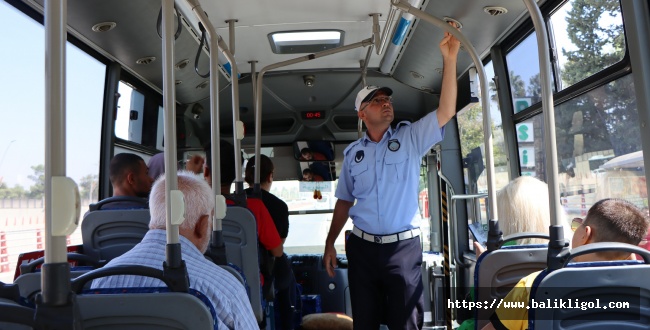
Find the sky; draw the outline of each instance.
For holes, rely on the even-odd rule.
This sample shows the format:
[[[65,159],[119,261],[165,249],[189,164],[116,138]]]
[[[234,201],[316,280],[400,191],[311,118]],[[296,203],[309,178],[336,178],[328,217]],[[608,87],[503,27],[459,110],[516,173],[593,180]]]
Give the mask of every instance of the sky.
[[[0,82],[0,112],[2,116],[0,122],[0,175],[10,188],[18,183],[27,189],[33,183],[27,176],[33,174],[32,166],[44,164],[45,152],[45,97],[44,74],[45,59],[43,26],[22,14],[5,2],[0,2],[0,30],[5,32],[0,37],[3,48],[0,52],[0,71],[2,75]],[[98,172],[101,119],[105,66],[70,44],[67,48],[67,61],[74,64],[75,70],[69,70],[67,77],[67,90],[74,91],[74,95],[67,94],[67,175],[77,181],[83,176]]]

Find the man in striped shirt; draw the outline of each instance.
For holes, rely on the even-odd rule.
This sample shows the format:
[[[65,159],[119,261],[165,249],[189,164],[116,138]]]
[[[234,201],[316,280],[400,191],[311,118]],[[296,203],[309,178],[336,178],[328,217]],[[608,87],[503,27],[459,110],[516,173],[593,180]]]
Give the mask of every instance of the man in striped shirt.
[[[216,311],[218,329],[259,329],[244,287],[240,282],[225,270],[205,259],[203,255],[208,246],[212,229],[211,218],[215,207],[212,191],[203,178],[190,172],[181,171],[178,175],[178,189],[184,194],[185,208],[185,219],[179,228],[182,257],[186,264],[190,287],[204,294],[212,303]],[[166,239],[165,177],[161,176],[154,184],[150,196],[150,208],[151,218],[148,231],[142,241],[131,250],[109,262],[105,267],[128,265],[141,265],[161,269],[165,258]],[[164,283],[157,279],[139,276],[121,275],[93,280],[92,288],[157,287],[165,287]]]

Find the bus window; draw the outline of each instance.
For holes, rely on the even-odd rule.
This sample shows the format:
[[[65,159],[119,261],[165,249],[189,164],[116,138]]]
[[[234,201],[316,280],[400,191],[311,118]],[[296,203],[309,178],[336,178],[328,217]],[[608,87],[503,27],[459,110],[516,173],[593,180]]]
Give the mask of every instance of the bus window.
[[[515,114],[524,110],[541,100],[541,88],[539,76],[539,65],[538,52],[536,40],[536,35],[534,32],[527,37],[511,51],[506,56],[506,61],[509,72],[510,90],[512,97],[513,110]]]
[[[125,78],[118,83],[118,92],[119,96],[114,130],[115,137],[119,139],[115,145],[124,145],[126,141],[131,142],[151,150],[163,150],[164,141],[163,136],[164,129],[162,99],[153,91],[146,86],[142,86],[137,83],[133,83]],[[185,135],[185,126],[181,122],[177,122],[177,131],[184,133],[179,135],[177,142],[180,148],[186,146]]]
[[[561,80],[561,86],[560,90],[568,87],[622,60],[625,54],[626,48],[620,4],[618,0],[601,1],[598,6],[585,7],[581,6],[575,6],[576,0],[571,0],[562,6],[550,17],[550,24],[554,32]],[[590,52],[586,58],[586,52]]]
[[[291,214],[289,218],[290,222],[288,236],[284,246],[286,253],[322,253],[332,217],[332,211],[337,200],[334,195],[337,181],[310,182],[293,180],[294,181],[274,181],[271,188],[270,192],[286,202]],[[343,253],[344,235],[339,235],[335,244],[340,253]],[[351,221],[349,221],[345,229],[351,229]]]
[[[118,104],[117,114],[115,124],[115,136],[119,138],[141,144],[142,142],[142,126],[144,107],[144,95],[120,80],[118,87],[118,92],[120,96]]]
[[[639,121],[635,100],[632,75],[627,75],[555,107],[559,179],[561,202],[571,219],[574,216],[584,216],[593,203],[606,197],[626,199],[641,208],[647,208],[647,193],[640,133],[638,125],[628,125]],[[522,134],[518,134],[518,140],[521,170],[521,175],[533,175],[541,179],[545,179],[543,129],[543,119],[539,115],[517,125],[517,127],[528,126],[527,132],[534,132],[523,140]]]
[[[483,165],[478,167],[483,168],[485,164],[484,145],[484,138],[482,118],[482,108],[480,102],[458,113],[457,118],[460,142],[461,155],[464,160],[470,162],[482,161]],[[492,80],[495,76],[491,60],[485,67],[486,75],[490,88],[488,92],[490,96],[490,105],[492,124],[495,177],[496,188],[498,189],[504,186],[508,183],[508,177],[507,158],[505,146],[503,130],[501,129],[502,121],[498,104],[496,88]],[[463,169],[466,189],[465,194],[473,194],[487,192],[487,175],[485,171],[478,173],[474,173],[466,167]],[[477,148],[481,148],[481,159],[475,159],[471,151]]]
[[[3,35],[3,50],[0,54],[0,70],[3,74],[0,80],[2,119],[0,126],[2,134],[0,140],[0,234],[5,242],[7,259],[0,258],[0,281],[11,282],[18,255],[23,252],[43,249],[44,206],[45,102],[44,26],[2,1],[0,5],[0,29],[13,32]],[[87,209],[89,203],[97,201],[101,124],[106,66],[69,42],[67,48],[66,115],[66,175],[76,181],[80,192],[82,209]],[[81,235],[78,229],[69,239],[69,245],[81,244]]]

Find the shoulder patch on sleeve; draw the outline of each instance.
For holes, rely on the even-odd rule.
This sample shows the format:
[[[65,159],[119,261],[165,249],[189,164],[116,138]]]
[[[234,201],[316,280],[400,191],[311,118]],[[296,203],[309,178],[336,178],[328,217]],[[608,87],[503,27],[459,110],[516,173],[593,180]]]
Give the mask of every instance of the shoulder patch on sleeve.
[[[395,130],[397,130],[403,126],[410,126],[411,124],[411,122],[409,121],[403,121],[399,122],[395,127]]]
[[[349,151],[357,145],[363,140],[361,139],[359,139],[349,144],[348,147],[345,148],[343,153],[344,155],[344,157],[348,155]]]

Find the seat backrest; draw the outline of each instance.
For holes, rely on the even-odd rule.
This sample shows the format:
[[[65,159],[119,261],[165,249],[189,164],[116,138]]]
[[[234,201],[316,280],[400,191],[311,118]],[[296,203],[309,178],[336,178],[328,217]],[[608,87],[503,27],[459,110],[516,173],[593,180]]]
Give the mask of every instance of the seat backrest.
[[[101,210],[89,212],[85,214],[81,227],[83,243],[83,253],[96,260],[103,260],[108,261],[128,251],[141,241],[149,229],[150,214],[148,209],[130,209],[126,210]]]
[[[264,312],[262,306],[262,302],[260,288],[260,273],[258,259],[258,248],[257,225],[254,215],[246,208],[235,206],[228,206],[226,216],[223,220],[223,236],[226,247],[227,261],[242,269],[250,289],[250,300],[252,308],[258,322],[262,321]]]
[[[532,273],[546,268],[546,259],[548,249],[546,245],[516,245],[503,247],[499,250],[487,251],[480,256],[476,264],[474,277],[475,293],[475,301],[498,301],[506,296],[519,280]],[[474,313],[477,329],[483,328],[488,322],[490,317],[496,308],[496,303],[493,308],[481,309],[475,309]]]
[[[19,305],[18,303],[9,299],[0,298],[0,329],[7,330],[29,330],[33,329],[34,321],[34,315],[35,311],[34,309]]]
[[[244,276],[243,271],[233,264],[229,264],[231,265],[220,265],[218,266],[227,271],[237,279],[243,285],[247,292],[250,299],[250,289],[247,282],[245,275]]]
[[[591,308],[569,308],[538,308],[529,310],[529,329],[647,329],[650,321],[650,281],[646,281],[650,273],[650,265],[644,264],[634,261],[575,263],[549,273],[543,271],[536,279],[530,295],[537,301],[564,302],[594,303]],[[608,303],[630,303],[622,309]],[[599,308],[593,308],[597,299]]]
[[[217,329],[216,322],[216,313],[203,301],[191,294],[176,292],[164,292],[142,293],[142,289],[136,288],[128,288],[126,289],[108,289],[92,290],[94,294],[83,294],[77,296],[83,329],[92,329],[96,330],[109,329],[198,329]],[[131,289],[139,290],[137,293],[109,293],[112,292],[127,292]],[[167,288],[156,288],[152,291],[165,291]]]
[[[14,282],[14,283],[18,285],[20,296],[25,299],[30,303],[33,303],[35,298],[36,294],[41,292],[41,272],[36,272],[32,273],[26,273],[19,276]],[[70,274],[71,278],[75,278],[91,270],[87,269],[85,270],[71,270]]]

